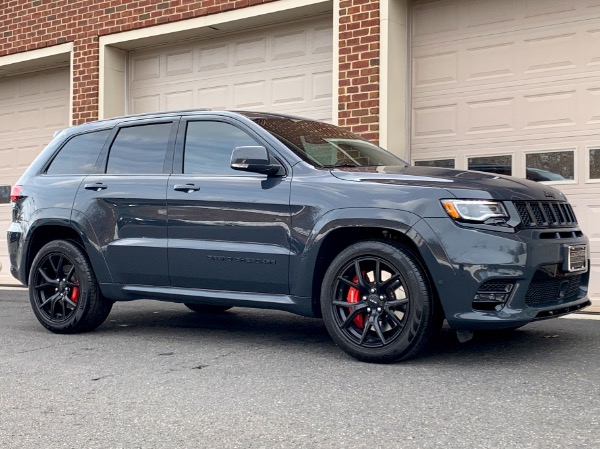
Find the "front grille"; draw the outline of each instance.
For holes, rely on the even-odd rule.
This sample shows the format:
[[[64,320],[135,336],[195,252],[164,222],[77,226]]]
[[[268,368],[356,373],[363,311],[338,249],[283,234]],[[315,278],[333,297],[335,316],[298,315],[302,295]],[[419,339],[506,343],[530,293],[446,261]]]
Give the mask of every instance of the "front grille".
[[[563,202],[549,202],[527,201],[518,201],[514,203],[521,220],[522,225],[526,228],[542,228],[565,227],[570,227],[577,226],[577,221],[572,208],[569,203]]]
[[[546,307],[556,305],[577,299],[578,294],[582,281],[582,274],[569,277],[560,277],[548,279],[532,281],[526,293],[525,302],[529,307]]]

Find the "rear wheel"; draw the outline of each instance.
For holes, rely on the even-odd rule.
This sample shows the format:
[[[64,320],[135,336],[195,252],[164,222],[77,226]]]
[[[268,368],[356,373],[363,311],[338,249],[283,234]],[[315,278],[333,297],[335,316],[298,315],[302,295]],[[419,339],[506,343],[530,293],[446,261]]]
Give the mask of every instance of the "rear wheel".
[[[409,358],[419,353],[439,330],[443,317],[433,297],[427,275],[413,254],[406,248],[393,242],[375,241],[363,241],[350,246],[339,254],[330,265],[323,280],[321,295],[321,306],[325,324],[334,341],[348,354],[362,361],[386,363]]]
[[[194,312],[201,313],[222,313],[232,308],[229,306],[205,305],[201,304],[189,303],[185,303],[184,305]]]
[[[110,313],[113,302],[103,297],[90,264],[86,256],[79,246],[71,242],[62,240],[57,240],[48,243],[40,250],[34,259],[29,276],[29,292],[30,300],[34,313],[41,324],[52,332],[61,333],[74,333],[92,330],[102,324]]]

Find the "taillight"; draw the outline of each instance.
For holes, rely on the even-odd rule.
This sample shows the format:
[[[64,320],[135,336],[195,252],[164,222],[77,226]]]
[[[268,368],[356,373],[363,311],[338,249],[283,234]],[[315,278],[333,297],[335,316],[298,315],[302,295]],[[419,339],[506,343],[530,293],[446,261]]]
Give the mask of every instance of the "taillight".
[[[20,199],[22,198],[23,185],[15,185],[13,187],[12,185],[10,197],[11,199],[11,203],[15,203]]]

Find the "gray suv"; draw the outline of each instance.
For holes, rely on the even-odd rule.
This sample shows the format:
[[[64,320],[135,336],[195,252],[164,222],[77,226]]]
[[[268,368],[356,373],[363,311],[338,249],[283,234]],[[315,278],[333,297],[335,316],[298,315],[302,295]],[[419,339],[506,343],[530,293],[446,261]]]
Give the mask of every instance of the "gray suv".
[[[201,110],[126,117],[80,125],[59,133],[12,188],[13,217],[8,236],[12,275],[29,287],[32,309],[43,326],[56,333],[73,333],[92,330],[104,322],[114,301],[148,298],[182,303],[197,313],[219,313],[235,306],[278,309],[306,316],[321,316],[333,340],[352,357],[369,362],[391,362],[414,356],[430,342],[444,320],[463,337],[478,329],[513,329],[534,321],[577,311],[590,304],[587,297],[589,246],[564,195],[553,188],[530,181],[495,174],[410,166],[395,156],[339,127],[296,117],[262,113]]]

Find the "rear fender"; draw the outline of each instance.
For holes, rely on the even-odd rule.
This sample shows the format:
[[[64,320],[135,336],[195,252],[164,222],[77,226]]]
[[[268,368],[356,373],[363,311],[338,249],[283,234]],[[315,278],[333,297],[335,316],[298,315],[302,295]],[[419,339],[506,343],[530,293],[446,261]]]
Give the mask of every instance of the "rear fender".
[[[102,245],[88,219],[83,213],[73,210],[71,216],[71,226],[78,234],[83,242],[87,254],[92,266],[97,279],[100,284],[105,284],[112,283],[113,281],[107,262],[102,251]]]

